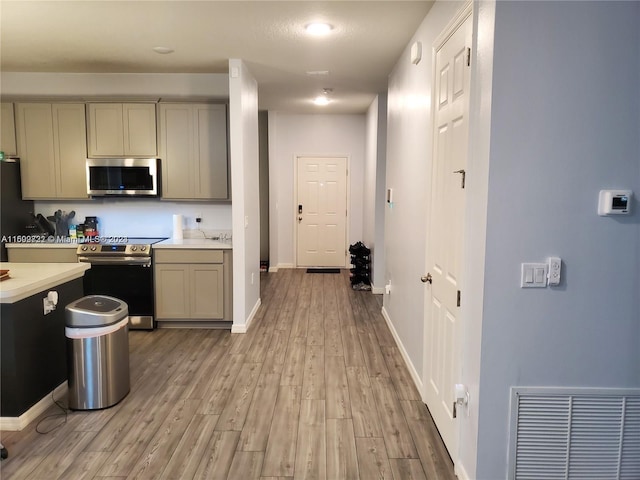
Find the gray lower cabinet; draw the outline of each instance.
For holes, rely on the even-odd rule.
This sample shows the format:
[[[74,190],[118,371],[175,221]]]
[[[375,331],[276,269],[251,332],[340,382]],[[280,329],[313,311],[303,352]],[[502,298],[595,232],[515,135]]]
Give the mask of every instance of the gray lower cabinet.
[[[77,263],[76,248],[62,248],[50,247],[52,248],[33,246],[35,247],[12,247],[11,244],[7,244],[8,262],[23,263]]]
[[[231,320],[230,283],[230,256],[225,255],[226,251],[202,249],[157,249],[154,254],[154,262],[156,318],[157,322],[168,321],[208,321]]]

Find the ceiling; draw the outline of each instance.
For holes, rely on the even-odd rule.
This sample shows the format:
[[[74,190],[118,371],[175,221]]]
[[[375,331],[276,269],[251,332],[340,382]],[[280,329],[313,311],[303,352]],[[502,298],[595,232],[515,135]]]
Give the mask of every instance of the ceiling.
[[[0,69],[4,72],[178,73],[228,73],[228,58],[242,58],[258,81],[260,109],[305,113],[363,113],[376,94],[386,90],[388,75],[433,3],[429,1],[205,1],[115,1],[25,1],[0,0]],[[306,24],[320,20],[333,24],[334,30],[326,37],[311,37],[303,31]],[[323,88],[332,88],[331,103],[324,108],[311,104],[312,98],[322,93]],[[175,53],[160,55],[151,50],[155,46],[171,47]],[[327,75],[308,74],[308,72],[329,71]]]

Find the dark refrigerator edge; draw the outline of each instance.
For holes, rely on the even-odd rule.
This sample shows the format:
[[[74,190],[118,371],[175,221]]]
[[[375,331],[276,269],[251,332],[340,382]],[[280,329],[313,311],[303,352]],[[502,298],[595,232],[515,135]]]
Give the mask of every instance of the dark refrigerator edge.
[[[22,200],[20,169],[19,159],[8,159],[0,162],[0,235],[1,239],[0,254],[0,260],[4,262],[8,261],[8,254],[5,243],[10,243],[18,236],[28,235],[34,232],[28,227],[33,224],[34,204],[32,200]]]

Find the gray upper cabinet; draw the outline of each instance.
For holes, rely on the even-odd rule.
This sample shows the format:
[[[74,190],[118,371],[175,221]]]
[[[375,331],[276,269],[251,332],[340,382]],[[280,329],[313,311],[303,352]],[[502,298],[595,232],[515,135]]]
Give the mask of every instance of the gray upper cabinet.
[[[88,117],[88,153],[90,157],[155,157],[157,153],[156,122],[156,103],[89,103],[87,107]]]
[[[0,134],[0,151],[3,151],[6,157],[15,156],[17,155],[17,149],[14,114],[14,107],[13,103],[1,103],[1,112],[0,125],[1,129]]]
[[[188,200],[229,200],[228,173],[227,128],[226,104],[199,104],[159,103],[159,152],[162,168],[162,195],[163,199]]]
[[[25,199],[88,199],[86,184],[86,134],[85,105],[81,103],[16,103],[16,128],[18,151],[21,161],[22,194]]]

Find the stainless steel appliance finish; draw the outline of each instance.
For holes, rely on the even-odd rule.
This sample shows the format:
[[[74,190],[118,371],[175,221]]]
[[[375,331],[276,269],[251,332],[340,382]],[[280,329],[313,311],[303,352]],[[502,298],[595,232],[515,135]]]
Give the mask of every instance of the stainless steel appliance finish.
[[[92,196],[144,196],[151,197],[158,196],[158,171],[158,158],[141,159],[137,158],[96,158],[86,160],[87,186],[87,193]]]
[[[127,318],[128,312],[126,303],[116,298],[95,295],[80,298],[65,307],[68,366],[68,407],[75,410],[87,410],[107,408],[116,404],[126,396],[130,389],[128,326]]]
[[[104,295],[123,300],[127,303],[129,311],[129,329],[153,329],[155,325],[154,318],[154,292],[152,258],[152,245],[165,238],[102,238],[102,243],[86,243],[78,246],[76,250],[78,261],[90,263],[91,267],[85,274],[83,278],[84,291],[86,295]]]

